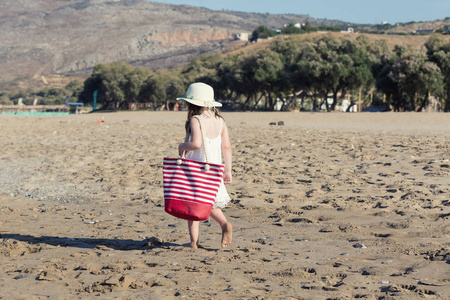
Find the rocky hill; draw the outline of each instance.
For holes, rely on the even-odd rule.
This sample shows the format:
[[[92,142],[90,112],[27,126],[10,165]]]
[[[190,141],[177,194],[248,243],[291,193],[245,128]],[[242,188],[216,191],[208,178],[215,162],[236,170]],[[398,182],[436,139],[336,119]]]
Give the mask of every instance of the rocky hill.
[[[87,74],[96,64],[122,60],[136,65],[154,69],[182,64],[200,53],[222,50],[232,46],[232,38],[235,33],[250,32],[258,26],[263,24],[269,27],[278,28],[289,22],[336,25],[344,23],[338,21],[316,20],[306,15],[280,15],[258,14],[224,11],[215,11],[190,6],[170,5],[141,0],[4,0],[0,2],[0,78],[39,74]]]

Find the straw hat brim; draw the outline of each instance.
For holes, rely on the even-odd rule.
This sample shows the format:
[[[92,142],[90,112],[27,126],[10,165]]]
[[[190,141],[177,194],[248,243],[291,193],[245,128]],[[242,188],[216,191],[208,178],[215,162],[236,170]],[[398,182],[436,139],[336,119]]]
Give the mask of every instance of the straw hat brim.
[[[180,98],[176,98],[176,100],[183,100],[188,102],[194,105],[202,107],[222,107],[222,105],[220,102],[214,101],[206,101],[190,99],[183,97],[178,97]]]

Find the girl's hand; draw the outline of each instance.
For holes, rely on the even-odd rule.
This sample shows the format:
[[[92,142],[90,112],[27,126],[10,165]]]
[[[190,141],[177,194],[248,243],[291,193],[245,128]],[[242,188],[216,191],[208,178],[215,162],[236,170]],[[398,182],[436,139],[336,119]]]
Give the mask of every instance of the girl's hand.
[[[178,147],[179,155],[181,157],[184,151],[183,152],[182,147],[183,143],[181,143],[181,145],[180,143]]]
[[[223,178],[224,184],[230,184],[232,181],[232,176],[231,171],[226,171],[224,174]]]

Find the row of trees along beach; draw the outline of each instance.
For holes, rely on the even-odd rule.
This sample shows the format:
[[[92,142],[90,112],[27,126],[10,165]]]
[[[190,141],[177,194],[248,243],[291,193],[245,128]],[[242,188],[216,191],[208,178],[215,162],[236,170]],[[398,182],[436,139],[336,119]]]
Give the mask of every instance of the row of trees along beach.
[[[449,112],[450,108],[450,41],[442,35],[432,35],[420,50],[406,45],[393,45],[383,40],[372,41],[365,35],[350,35],[324,34],[315,37],[301,38],[294,36],[279,36],[262,45],[249,46],[223,54],[203,54],[180,68],[153,71],[118,62],[97,65],[90,76],[82,83],[77,84],[73,82],[64,90],[65,96],[88,105],[92,103],[94,91],[98,93],[97,108],[110,109],[127,109],[132,106],[139,108],[156,109],[172,107],[176,98],[184,94],[188,85],[193,82],[200,81],[214,86],[216,100],[223,100],[227,108],[241,110],[307,110],[316,111],[321,110],[334,111],[345,98],[349,102],[348,110],[357,107],[360,111],[370,106],[383,110],[404,111],[425,111],[433,101],[435,110]],[[40,95],[38,94],[25,95],[25,103]]]

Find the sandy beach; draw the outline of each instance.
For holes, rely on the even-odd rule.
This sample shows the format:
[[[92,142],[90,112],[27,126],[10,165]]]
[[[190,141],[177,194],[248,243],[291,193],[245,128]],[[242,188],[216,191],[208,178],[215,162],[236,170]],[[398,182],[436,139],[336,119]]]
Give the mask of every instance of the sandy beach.
[[[450,299],[450,115],[441,113],[224,113],[233,147],[233,183],[227,187],[233,201],[224,211],[234,229],[232,246],[220,249],[221,230],[215,221],[200,224],[200,249],[195,251],[185,246],[189,239],[186,222],[164,213],[162,189],[162,157],[177,155],[177,146],[184,138],[185,112],[122,112],[48,117],[0,115],[0,299],[344,299]],[[268,125],[282,120],[285,125]]]

